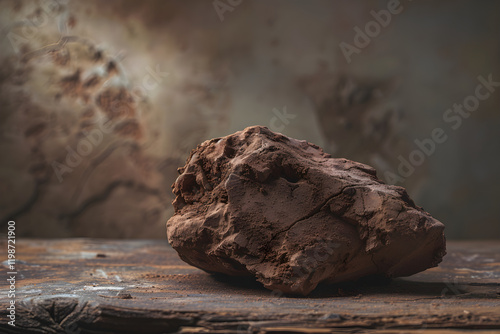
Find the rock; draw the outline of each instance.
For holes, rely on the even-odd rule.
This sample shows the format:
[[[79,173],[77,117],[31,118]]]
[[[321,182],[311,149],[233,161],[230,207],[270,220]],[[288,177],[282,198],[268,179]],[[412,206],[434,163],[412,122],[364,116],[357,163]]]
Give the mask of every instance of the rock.
[[[254,275],[266,288],[287,293],[307,295],[322,281],[333,283],[355,280],[368,275],[382,275],[388,277],[408,276],[437,265],[445,254],[444,226],[412,201],[404,188],[385,184],[376,177],[376,172],[372,167],[345,159],[333,158],[316,145],[287,137],[260,126],[255,126],[225,137],[205,141],[192,151],[186,165],[178,170],[180,175],[173,185],[175,215],[167,221],[168,241],[185,262],[209,272],[240,276]]]

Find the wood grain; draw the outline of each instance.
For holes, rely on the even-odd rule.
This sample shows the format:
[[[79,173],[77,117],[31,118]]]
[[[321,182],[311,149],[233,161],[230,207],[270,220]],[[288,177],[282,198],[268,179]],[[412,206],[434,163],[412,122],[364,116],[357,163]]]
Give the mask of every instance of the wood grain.
[[[0,332],[5,333],[292,333],[300,332],[313,333],[374,331],[372,332],[442,332],[453,333],[465,329],[500,330],[500,242],[449,242],[447,255],[440,266],[411,277],[389,281],[367,281],[356,283],[320,286],[308,298],[288,296],[266,290],[251,279],[216,277],[183,263],[166,241],[126,241],[95,239],[64,239],[50,240],[24,239],[17,242],[16,327],[7,325],[7,284],[2,285],[0,301]],[[4,277],[8,271],[4,264]],[[0,247],[7,249],[6,244],[2,243]]]

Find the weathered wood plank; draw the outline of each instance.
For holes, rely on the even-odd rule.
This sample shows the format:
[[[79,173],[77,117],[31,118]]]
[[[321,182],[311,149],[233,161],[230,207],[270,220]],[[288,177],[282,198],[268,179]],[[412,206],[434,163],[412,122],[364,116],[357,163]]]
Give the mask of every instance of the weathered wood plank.
[[[307,298],[289,297],[268,291],[252,280],[216,278],[182,262],[165,241],[127,241],[84,239],[65,239],[60,240],[18,240],[17,250],[16,315],[16,327],[7,325],[7,287],[3,284],[0,302],[0,331],[7,333],[132,333],[205,332],[218,333],[247,332],[262,333],[295,332],[323,333],[335,329],[349,332],[364,329],[385,330],[428,331],[446,329],[450,332],[461,329],[500,329],[500,242],[449,242],[448,254],[440,266],[414,276],[389,282],[363,282],[356,284],[321,286]],[[7,249],[4,242],[0,247]]]

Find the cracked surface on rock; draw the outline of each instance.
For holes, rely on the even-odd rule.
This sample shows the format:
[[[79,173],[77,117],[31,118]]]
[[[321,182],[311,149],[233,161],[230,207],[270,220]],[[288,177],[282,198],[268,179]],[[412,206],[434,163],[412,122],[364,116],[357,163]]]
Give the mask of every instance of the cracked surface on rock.
[[[206,141],[193,150],[185,166],[179,169],[180,175],[173,185],[175,214],[167,223],[168,240],[184,261],[206,271],[238,276],[254,275],[266,288],[289,293],[307,295],[322,281],[333,283],[354,280],[370,275],[383,275],[389,277],[407,276],[437,265],[445,254],[444,226],[412,201],[404,188],[385,184],[376,177],[376,172],[372,167],[345,159],[333,158],[316,145],[287,137],[260,126],[254,126],[231,135]]]

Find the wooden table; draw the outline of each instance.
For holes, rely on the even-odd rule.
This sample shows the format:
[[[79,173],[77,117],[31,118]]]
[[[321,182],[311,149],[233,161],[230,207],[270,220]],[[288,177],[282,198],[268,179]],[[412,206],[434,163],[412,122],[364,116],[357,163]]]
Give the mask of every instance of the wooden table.
[[[356,284],[321,286],[307,298],[283,296],[269,291],[250,279],[227,279],[209,275],[182,262],[165,241],[130,241],[83,239],[41,240],[19,239],[16,246],[16,328],[7,324],[8,285],[3,283],[0,301],[0,333],[253,333],[327,333],[332,331],[351,332],[369,331],[382,333],[415,332],[457,332],[462,329],[500,330],[500,242],[448,242],[448,255],[440,266],[408,278],[396,279],[390,282],[368,282]],[[0,247],[8,249],[4,241]],[[8,271],[4,262],[5,277]]]

